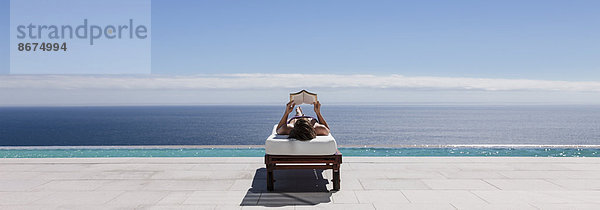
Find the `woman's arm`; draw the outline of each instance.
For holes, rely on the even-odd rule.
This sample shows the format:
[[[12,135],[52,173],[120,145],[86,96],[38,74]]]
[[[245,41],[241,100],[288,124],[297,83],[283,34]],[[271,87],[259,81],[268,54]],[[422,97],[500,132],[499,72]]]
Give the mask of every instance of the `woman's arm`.
[[[329,129],[329,127],[327,123],[321,114],[320,109],[321,105],[319,101],[318,101],[313,104],[314,106],[314,111],[317,116],[319,123],[322,124]]]
[[[321,103],[318,101],[313,104],[315,113],[317,116],[319,123],[316,123],[314,127],[317,134],[318,135],[329,135],[330,131],[329,127],[327,123],[323,117],[320,111]]]
[[[289,134],[290,130],[291,130],[287,124],[288,115],[291,113],[295,105],[292,100],[286,104],[286,109],[278,125],[276,130],[277,134],[285,135]]]

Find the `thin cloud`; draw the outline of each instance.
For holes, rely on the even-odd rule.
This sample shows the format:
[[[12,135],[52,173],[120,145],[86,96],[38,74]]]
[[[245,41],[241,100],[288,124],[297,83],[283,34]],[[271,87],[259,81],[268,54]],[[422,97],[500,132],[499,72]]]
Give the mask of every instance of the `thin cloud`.
[[[161,75],[129,75],[125,76],[109,75],[10,75],[0,76],[0,89],[4,90],[17,89],[56,89],[60,90],[81,89],[120,90],[201,90],[220,89],[233,90],[237,89],[306,88],[363,88],[386,89],[413,89],[456,90],[513,91],[517,90],[558,91],[600,92],[600,82],[566,81],[514,79],[471,78],[449,77],[411,77],[399,75],[366,75],[362,74],[352,75],[328,74],[219,74],[217,75],[171,76]]]

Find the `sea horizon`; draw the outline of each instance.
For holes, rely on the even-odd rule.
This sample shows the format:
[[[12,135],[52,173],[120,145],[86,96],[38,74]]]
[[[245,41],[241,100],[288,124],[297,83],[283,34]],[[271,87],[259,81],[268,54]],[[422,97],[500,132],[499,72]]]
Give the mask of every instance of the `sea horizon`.
[[[551,104],[543,102],[537,103],[524,102],[490,103],[483,103],[469,102],[465,103],[459,102],[429,103],[423,103],[419,102],[411,103],[382,102],[372,103],[348,103],[332,102],[325,105],[342,106],[488,106],[492,107],[497,106],[544,106],[548,107],[565,106],[589,106],[593,107],[596,106],[600,107],[600,104],[592,103],[551,103]],[[282,107],[286,103],[242,103],[238,104],[232,103],[208,103],[204,104],[192,103],[188,104],[182,103],[173,104],[163,103],[151,104],[153,103],[145,104],[100,104],[96,103],[90,104],[34,104],[0,105],[0,108],[42,108],[46,107],[50,108],[55,107],[182,107],[205,106],[278,106]],[[312,105],[300,105],[308,107]]]
[[[403,105],[323,105],[322,112],[326,120],[330,124],[332,133],[340,147],[373,145],[381,145],[389,147],[414,147],[465,145],[530,145],[534,146],[551,145],[565,145],[569,147],[580,145],[599,145],[600,138],[600,106],[590,105]],[[0,146],[129,146],[160,145],[263,145],[265,140],[283,114],[284,107],[280,105],[192,105],[188,106],[68,106],[0,107]],[[304,106],[305,112],[314,116],[310,106]]]

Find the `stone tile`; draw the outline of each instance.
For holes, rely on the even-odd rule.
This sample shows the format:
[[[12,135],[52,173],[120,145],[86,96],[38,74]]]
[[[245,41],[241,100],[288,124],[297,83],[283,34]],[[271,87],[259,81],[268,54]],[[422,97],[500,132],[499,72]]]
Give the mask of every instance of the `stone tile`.
[[[5,205],[25,205],[30,204],[35,201],[48,196],[51,193],[47,192],[0,192],[0,206]]]
[[[172,192],[174,191],[169,191],[168,195],[167,195],[160,200],[157,204],[158,205],[178,205],[183,203],[193,192],[194,191],[178,191]]]
[[[196,166],[197,164],[177,163],[153,163],[151,164],[139,164],[137,167],[138,170],[143,170],[162,171],[185,171],[190,170]]]
[[[497,173],[499,173],[509,179],[532,179],[555,178],[568,178],[555,173],[554,175],[550,174],[546,171],[501,171]]]
[[[391,189],[395,190],[410,189],[431,189],[420,180],[414,179],[359,179],[360,182],[366,190],[374,190]]]
[[[332,170],[323,170],[320,175],[325,179],[330,180],[334,179],[333,178],[333,175]],[[340,172],[340,176],[341,178],[341,174]]]
[[[584,190],[580,191],[543,191],[542,193],[546,195],[549,195],[554,197],[558,197],[566,199],[579,200],[580,202],[587,203],[600,203],[600,191],[594,190]]]
[[[141,209],[160,210],[209,210],[220,209],[222,208],[217,208],[217,205],[142,205],[137,208],[137,209]],[[238,210],[242,208],[238,206],[236,207],[238,208],[230,208],[232,209],[236,209]]]
[[[568,170],[570,169],[564,166],[565,165],[549,163],[548,164],[530,163],[516,163],[509,165],[515,169],[515,170],[534,171],[541,171],[539,170],[548,171],[553,171]]]
[[[437,204],[433,203],[425,204],[417,204],[411,203],[405,204],[401,204],[395,203],[397,204],[382,202],[384,203],[375,203],[373,204],[376,210],[396,210],[400,209],[405,210],[455,210],[455,208],[450,204]]]
[[[248,190],[252,188],[252,183],[253,185],[254,180],[250,179],[240,179],[238,180],[234,180],[234,182],[230,188],[229,189],[229,190],[238,191]],[[266,181],[265,184],[266,186]]]
[[[496,191],[472,191],[472,193],[476,195],[490,203],[495,204],[503,204],[542,203],[580,203],[581,200],[570,198],[563,196],[559,195],[559,196],[547,194],[545,191],[510,191],[498,190]]]
[[[268,209],[285,210],[293,210],[296,208],[293,205],[291,206],[284,206],[272,207],[268,207],[269,208]],[[259,206],[242,206],[241,209],[244,210],[253,210],[262,209],[266,209],[267,207]]]
[[[600,163],[592,164],[594,163],[577,163],[573,164],[556,164],[554,165],[559,165],[567,169],[568,170],[588,171],[599,171],[600,169]]]
[[[250,170],[246,171],[212,171],[211,176],[210,174],[211,180],[230,179],[253,179],[254,175],[255,175],[255,171]],[[265,178],[266,180],[266,175]]]
[[[59,206],[57,205],[0,205],[0,210],[31,210],[50,209],[59,209]]]
[[[34,188],[31,190],[40,191],[91,191],[99,188],[110,181],[104,180],[54,180],[47,183]]]
[[[401,190],[406,197],[411,203],[455,203],[478,204],[486,204],[486,202],[474,194],[468,191],[454,190]]]
[[[37,172],[40,173],[35,179],[46,180],[68,180],[85,179],[89,179],[85,177],[92,175],[86,172],[71,172],[55,171],[52,171],[48,172]]]
[[[341,178],[340,187],[341,189],[346,190],[364,190],[364,189],[358,178],[351,178],[347,177],[345,178]],[[332,184],[331,182],[330,184]]]
[[[572,204],[558,204],[538,203],[531,204],[531,205],[544,210],[579,210],[596,210],[600,209],[600,204],[590,204],[586,203]]]
[[[365,170],[356,170],[354,171],[341,171],[341,175],[340,173],[342,179],[347,176],[353,177],[368,178],[378,179],[382,179],[389,178],[386,176],[386,172],[381,171]]]
[[[254,199],[258,199],[260,196],[260,194],[251,194],[247,195],[245,191],[195,191],[189,195],[187,199],[182,203],[185,204],[241,204],[245,197],[246,196],[250,196]]]
[[[500,174],[509,178],[514,179],[598,179],[598,172],[596,171],[538,171],[501,171]]]
[[[12,180],[0,180],[0,191],[28,191],[36,187],[44,184],[48,182],[49,181],[43,180],[16,180],[18,181]]]
[[[384,173],[385,177],[392,179],[443,179],[446,178],[439,173],[441,172],[436,171],[387,171]]]
[[[156,173],[150,178],[155,179],[196,179],[207,180],[211,178],[212,171],[161,171]]]
[[[254,206],[258,205],[259,200],[261,197],[263,193],[264,192],[255,192],[247,191],[240,203],[237,205],[242,206]]]
[[[57,206],[59,207],[55,209],[66,210],[76,209],[95,210],[104,210],[108,209],[123,210],[127,210],[136,209],[140,208],[140,205],[136,204],[128,203],[124,204],[77,204],[79,205],[68,204]],[[43,208],[46,209],[50,209],[48,208]]]
[[[239,210],[244,208],[244,206],[242,206],[233,204],[231,205],[216,205],[214,209],[217,210]]]
[[[88,164],[40,164],[28,170],[29,171],[39,171],[48,172],[53,171],[72,172],[77,172],[83,170],[84,170],[90,165]]]
[[[124,192],[118,191],[85,191],[77,192],[71,191],[69,192],[54,192],[45,197],[40,199],[33,202],[33,204],[39,204],[62,205],[95,205],[103,204],[115,198]]]
[[[373,205],[371,204],[336,204],[322,203],[324,204],[310,205],[299,205],[295,206],[295,209],[315,209],[334,210],[368,210],[372,209],[373,210],[375,209]]]
[[[440,163],[414,163],[412,164],[408,164],[404,165],[406,171],[457,171],[462,170],[454,164]]]
[[[150,180],[150,182],[144,187],[141,189],[148,190],[164,190],[179,191],[190,190],[195,191],[202,190],[207,191],[224,190],[229,189],[232,185],[234,181],[232,180]]]
[[[86,168],[82,171],[91,172],[102,172],[121,171],[148,171],[150,170],[146,170],[140,169],[140,164],[119,163],[101,163],[97,164],[91,164]]]
[[[226,157],[224,158],[220,157],[220,159],[225,161],[225,163],[234,163],[238,164],[243,163],[253,163],[251,164],[263,163],[264,165],[264,157]],[[216,162],[218,161],[213,161]]]
[[[16,164],[12,163],[14,164],[0,164],[0,171],[9,172],[17,172],[30,171],[35,168],[39,166],[40,165],[32,164]]]
[[[333,193],[332,196],[333,203],[348,203],[350,204],[359,203],[354,191],[344,190],[342,191],[338,191]]]
[[[463,171],[506,171],[515,170],[515,169],[513,165],[515,164],[499,163],[462,163],[460,164],[456,164],[456,167]]]
[[[340,170],[344,170],[348,171],[349,170],[353,170],[351,167],[349,163],[348,164],[344,163],[340,166]]]
[[[563,188],[557,185],[544,180],[534,179],[483,179],[487,182],[502,190],[530,190],[528,191],[537,190],[563,190]]]
[[[443,177],[450,179],[474,179],[493,178],[500,179],[508,177],[506,177],[497,172],[487,171],[455,171],[451,172],[440,172]]]
[[[98,188],[95,190],[102,190],[100,191],[110,190],[115,191],[113,190],[122,191],[135,191],[140,190],[147,186],[150,182],[145,180],[106,180],[106,182],[104,183]]]
[[[440,189],[444,190],[449,189],[474,190],[494,190],[498,189],[484,181],[477,179],[424,179],[423,182],[432,189]]]
[[[30,172],[20,171],[16,172],[8,171],[4,171],[0,172],[0,180],[23,180],[38,179],[36,178],[45,172]]]
[[[191,171],[165,171],[157,172],[150,178],[155,179],[185,179],[206,180],[232,179],[253,179],[254,171],[195,171],[189,170]]]
[[[294,205],[314,205],[322,203],[328,203],[332,202],[332,193],[328,192],[272,192],[268,193],[263,193],[261,194],[257,204],[259,206],[263,206],[276,207]]]
[[[266,167],[265,166],[264,164],[247,164],[227,163],[223,163],[219,164],[201,164],[193,165],[195,166],[189,170],[193,170],[212,171],[246,171],[262,167]]]
[[[81,178],[90,179],[147,179],[153,176],[156,172],[138,171],[104,171],[106,172],[92,173],[88,174]]]
[[[368,163],[350,163],[352,164],[352,168],[357,171],[376,171],[395,170],[399,171],[403,170],[406,170],[406,166],[402,164],[389,163],[381,162],[372,162]],[[344,164],[345,163],[341,164],[344,165]]]
[[[169,192],[167,191],[136,191],[132,192],[125,192],[121,194],[117,197],[109,201],[107,204],[135,204],[139,205],[146,204],[154,204],[156,203],[169,194]]]
[[[560,186],[565,189],[574,190],[600,190],[600,179],[547,179],[546,181],[553,183]]]
[[[394,204],[403,203],[409,203],[409,202],[404,195],[401,190],[368,190],[364,191],[355,191],[355,194],[357,198],[360,203],[390,203]]]
[[[483,209],[488,210],[505,210],[509,209],[528,210],[537,210],[538,208],[528,204],[473,204],[457,203],[452,205],[457,208],[455,209],[464,210],[479,210]]]

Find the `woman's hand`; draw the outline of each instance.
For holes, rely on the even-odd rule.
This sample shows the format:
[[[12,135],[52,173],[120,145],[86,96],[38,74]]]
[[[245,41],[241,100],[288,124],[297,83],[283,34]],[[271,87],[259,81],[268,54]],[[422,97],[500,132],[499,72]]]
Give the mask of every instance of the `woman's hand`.
[[[315,114],[316,114],[318,119],[318,123],[324,125],[327,129],[327,131],[320,134],[325,135],[329,134],[329,127],[327,123],[321,114],[320,110],[321,106],[320,102],[319,101],[315,101],[317,102],[313,103]]]
[[[317,101],[313,103],[314,108],[314,112],[317,114],[321,113],[320,112],[321,105],[319,101]]]
[[[290,130],[290,129],[287,124],[287,120],[289,113],[291,113],[294,108],[295,105],[296,104],[291,101],[286,104],[286,108],[285,112],[277,126],[276,130],[277,132],[277,134],[288,135]]]
[[[292,101],[291,101],[287,103],[286,106],[286,115],[292,112],[295,106],[295,103]]]

